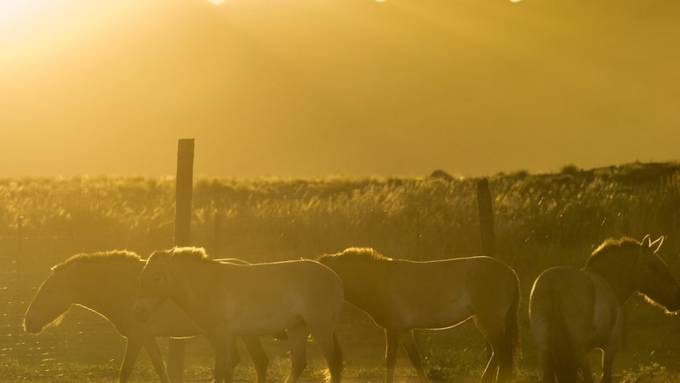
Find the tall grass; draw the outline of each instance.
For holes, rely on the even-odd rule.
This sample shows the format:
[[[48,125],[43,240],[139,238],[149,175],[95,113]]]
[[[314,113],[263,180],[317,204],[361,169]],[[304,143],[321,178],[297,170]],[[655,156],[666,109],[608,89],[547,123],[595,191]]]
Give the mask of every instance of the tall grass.
[[[197,244],[215,246],[214,217],[220,214],[222,225],[217,237],[224,255],[242,256],[256,261],[313,256],[352,245],[375,246],[390,256],[423,259],[470,255],[480,252],[474,179],[446,179],[426,178],[379,178],[361,179],[339,178],[301,180],[259,179],[250,180],[202,179],[196,182],[194,196],[193,236]],[[607,236],[627,234],[637,236],[647,232],[669,235],[672,249],[677,249],[674,234],[678,226],[680,199],[680,167],[675,164],[633,164],[624,166],[584,171],[573,170],[559,174],[529,175],[522,173],[495,176],[490,179],[494,198],[499,255],[520,267],[560,254],[554,262],[580,261],[588,250]],[[26,236],[71,236],[75,242],[98,238],[115,247],[130,247],[143,250],[171,245],[174,214],[174,187],[172,178],[83,178],[58,179],[0,179],[0,237],[9,238],[16,234],[17,218],[22,215]]]

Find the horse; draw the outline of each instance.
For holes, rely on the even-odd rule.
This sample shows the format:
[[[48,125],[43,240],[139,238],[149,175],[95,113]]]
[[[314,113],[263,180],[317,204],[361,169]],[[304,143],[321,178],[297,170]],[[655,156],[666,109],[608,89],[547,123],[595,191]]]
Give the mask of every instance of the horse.
[[[680,286],[671,274],[662,258],[657,254],[665,237],[652,241],[648,234],[640,241],[631,238],[607,239],[591,254],[583,268],[565,267],[554,267],[546,270],[535,280],[530,297],[529,312],[531,332],[538,350],[545,383],[576,383],[579,373],[584,383],[594,382],[587,354],[593,349],[600,349],[603,353],[602,365],[603,371],[601,383],[612,382],[612,367],[615,356],[622,344],[624,328],[623,305],[635,293],[643,294],[647,301],[663,306],[666,310],[675,311],[680,309]]]
[[[285,382],[292,383],[299,378],[306,366],[306,340],[310,332],[327,362],[331,383],[339,383],[341,379],[342,355],[336,336],[336,329],[344,300],[342,282],[334,272],[317,262],[308,260],[301,260],[245,265],[223,264],[210,260],[202,248],[187,247],[156,251],[149,258],[141,274],[139,293],[135,306],[135,315],[144,322],[164,301],[172,300],[186,312],[202,329],[210,341],[215,351],[215,382],[232,382],[231,351],[227,346],[235,335],[274,334],[286,329],[291,349],[292,369]]]
[[[422,262],[388,258],[372,248],[348,248],[339,253],[322,255],[318,260],[336,272],[343,281],[347,301],[370,315],[375,323],[385,329],[386,347],[386,383],[393,383],[397,351],[401,342],[422,382],[428,381],[414,337],[414,329],[442,329],[454,327],[472,318],[487,341],[492,352],[482,377],[483,382],[505,381],[512,375],[514,359],[519,337],[518,323],[519,281],[514,270],[498,260],[488,257],[473,257]]]
[[[131,251],[114,250],[114,251],[78,254],[53,267],[51,273],[41,285],[26,312],[24,318],[24,327],[27,332],[37,334],[50,325],[58,325],[72,305],[78,305],[95,312],[109,320],[120,334],[128,340],[119,375],[119,382],[123,383],[128,381],[141,348],[146,350],[161,381],[165,383],[169,381],[159,348],[155,338],[160,336],[164,337],[185,338],[201,334],[200,330],[180,308],[170,302],[164,303],[144,325],[134,318],[133,308],[139,276],[146,262]],[[258,383],[265,383],[268,360],[257,337],[252,336],[242,338],[255,364]],[[246,262],[236,259],[221,259],[220,262],[244,264]]]

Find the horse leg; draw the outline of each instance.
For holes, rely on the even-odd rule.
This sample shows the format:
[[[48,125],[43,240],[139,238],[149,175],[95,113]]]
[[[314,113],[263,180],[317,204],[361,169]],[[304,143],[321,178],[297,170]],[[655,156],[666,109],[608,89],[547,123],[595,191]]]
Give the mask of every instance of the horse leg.
[[[539,365],[541,370],[542,376],[541,383],[555,383],[556,374],[553,362],[547,344],[539,337],[534,333],[534,338],[537,350]]]
[[[235,337],[232,337],[232,341],[229,345],[230,354],[231,356],[229,360],[229,364],[226,367],[232,370],[236,368],[236,367],[240,362],[240,356],[238,352],[238,347],[237,342]]]
[[[209,340],[214,350],[215,354],[214,377],[214,383],[231,383],[231,373],[234,371],[229,368],[231,365],[231,358],[233,338],[232,336],[212,334],[214,335],[209,336]]]
[[[162,357],[160,349],[157,343],[155,338],[151,337],[145,342],[144,346],[152,362],[155,371],[159,377],[162,383],[171,383],[165,367]]]
[[[119,380],[120,383],[126,383],[129,379],[138,356],[140,350],[142,346],[142,341],[134,337],[128,337],[127,340],[126,349],[123,362],[120,369]]]
[[[483,373],[481,381],[484,383],[491,383],[495,382],[497,377],[498,371],[498,365],[497,356],[495,352],[491,351],[491,354],[489,358]]]
[[[230,333],[225,336],[226,343],[227,345],[226,349],[226,353],[223,362],[226,367],[224,373],[224,383],[232,383],[233,381],[234,367],[237,362],[235,362],[237,355],[236,341],[234,335]]]
[[[244,336],[242,338],[248,352],[249,353],[254,364],[257,376],[257,383],[266,383],[267,369],[269,360],[266,354],[258,337]]]
[[[497,325],[493,325],[494,321],[484,316],[478,314],[475,318],[475,324],[487,341],[487,350],[490,350],[490,356],[482,376],[482,383],[492,383],[500,379],[499,375],[500,369],[500,357],[501,343],[503,339],[503,331],[502,326]],[[497,321],[495,321],[501,323],[503,322]]]
[[[400,332],[396,330],[390,329],[385,329],[386,347],[385,355],[386,367],[386,376],[385,383],[393,383],[394,379],[394,374],[398,349],[400,341]]]
[[[500,338],[497,344],[497,353],[498,371],[497,382],[506,382],[512,379],[513,371],[513,366],[514,362],[513,358],[514,346],[510,340],[509,340],[504,336]]]
[[[614,348],[604,349],[603,356],[603,373],[602,377],[600,381],[602,383],[612,383],[612,373],[613,361],[616,354],[616,350]]]
[[[582,383],[593,383],[593,377],[589,359],[588,358],[588,353],[584,351],[578,353],[578,362],[579,368],[581,372],[582,378]]]
[[[602,373],[601,383],[611,383],[612,379],[612,371],[614,359],[618,351],[622,346],[625,339],[624,325],[625,317],[623,310],[619,308],[617,315],[617,319],[611,334],[609,341],[603,349],[602,362],[603,375]]]
[[[306,346],[306,342],[308,334],[308,330],[304,324],[301,323],[289,329],[287,334],[290,347],[291,357],[291,371],[286,379],[285,383],[293,383],[297,381],[306,367],[307,365]]]
[[[186,345],[187,341],[184,339],[178,339],[170,338],[168,342],[167,371],[172,383],[184,383],[184,373],[185,361]]]
[[[311,332],[323,355],[327,362],[330,375],[330,383],[339,383],[341,380],[341,375],[343,367],[343,361],[342,352],[339,346],[335,332],[335,322],[329,322],[315,323],[313,322],[309,324]]]
[[[474,318],[476,326],[486,339],[487,343],[487,349],[491,348],[491,354],[486,367],[482,376],[482,382],[505,382],[511,380],[513,374],[514,356],[514,335],[517,330],[514,318],[515,313],[512,307],[510,311],[504,310],[499,310],[496,306],[489,310],[478,311]]]
[[[555,383],[556,375],[554,365],[552,359],[548,356],[544,356],[541,363],[543,372],[542,377],[542,383]]]
[[[420,354],[416,343],[414,334],[414,330],[409,330],[405,332],[403,339],[403,343],[406,350],[409,358],[412,364],[416,370],[420,379],[422,383],[428,383],[428,379],[426,375]]]

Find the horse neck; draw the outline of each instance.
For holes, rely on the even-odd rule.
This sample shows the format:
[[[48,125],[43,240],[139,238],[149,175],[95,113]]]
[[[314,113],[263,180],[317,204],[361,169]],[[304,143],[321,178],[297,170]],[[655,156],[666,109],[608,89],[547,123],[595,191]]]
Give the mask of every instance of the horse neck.
[[[115,323],[129,319],[132,314],[132,305],[135,298],[139,274],[144,264],[140,262],[138,264],[122,265],[122,267],[113,267],[105,264],[87,265],[73,274],[74,304],[82,305],[103,315]]]
[[[223,268],[216,264],[210,262],[196,261],[188,261],[188,262],[176,264],[172,269],[173,277],[176,282],[170,294],[175,303],[187,312],[198,314],[193,319],[198,322],[209,316],[209,312],[206,311],[210,305],[205,305],[205,299],[217,298],[223,290],[223,284],[232,278],[220,278],[221,272]]]
[[[370,308],[376,304],[376,299],[379,299],[379,286],[385,282],[388,265],[383,262],[369,262],[365,263],[356,263],[355,270],[349,273],[345,276],[341,276],[343,280],[349,288],[346,288],[347,300],[362,308],[366,307]]]
[[[632,262],[622,262],[621,257],[612,256],[607,259],[603,259],[590,265],[586,266],[585,270],[596,274],[606,281],[612,289],[620,305],[624,304],[636,290],[632,276]]]

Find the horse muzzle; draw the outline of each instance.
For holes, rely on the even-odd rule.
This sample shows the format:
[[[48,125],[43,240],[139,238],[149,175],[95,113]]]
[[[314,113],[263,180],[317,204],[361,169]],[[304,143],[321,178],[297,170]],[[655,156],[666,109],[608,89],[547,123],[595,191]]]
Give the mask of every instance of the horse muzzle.
[[[669,294],[664,302],[659,302],[668,312],[677,314],[678,311],[680,311],[680,289],[674,289],[672,293]]]
[[[43,326],[40,325],[31,320],[25,320],[23,325],[25,331],[31,334],[38,334],[43,331]]]
[[[673,303],[667,307],[667,310],[671,312],[675,312],[680,311],[680,290],[679,292],[675,294],[675,299],[673,299]]]

